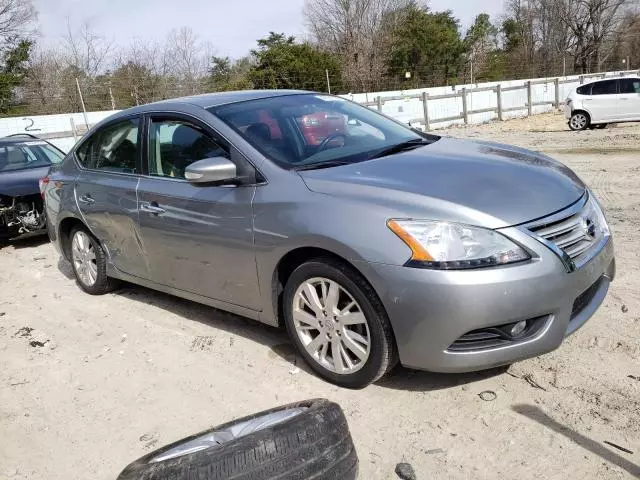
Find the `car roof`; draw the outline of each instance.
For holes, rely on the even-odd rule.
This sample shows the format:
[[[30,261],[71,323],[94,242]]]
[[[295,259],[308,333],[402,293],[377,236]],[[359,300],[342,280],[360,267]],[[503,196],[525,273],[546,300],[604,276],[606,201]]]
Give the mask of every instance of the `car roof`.
[[[247,101],[254,100],[292,95],[309,94],[314,92],[299,90],[245,90],[243,91],[234,91],[210,93],[165,100],[160,101],[136,107],[121,111],[118,115],[136,113],[141,113],[158,110],[169,110],[173,107],[187,104],[199,107],[205,109],[218,106]]]
[[[22,144],[30,142],[36,142],[49,143],[44,140],[34,136],[27,134],[17,134],[4,137],[0,137],[0,144],[5,145]]]
[[[581,85],[577,88],[584,86],[592,85],[603,81],[629,79],[640,80],[639,76],[632,75],[630,76],[624,76],[608,77],[595,80],[588,82],[583,85]]]

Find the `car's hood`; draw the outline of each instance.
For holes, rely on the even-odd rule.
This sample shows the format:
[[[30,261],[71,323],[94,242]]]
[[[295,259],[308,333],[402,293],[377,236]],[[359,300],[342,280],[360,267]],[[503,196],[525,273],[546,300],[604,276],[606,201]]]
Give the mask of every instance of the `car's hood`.
[[[444,137],[433,144],[399,154],[345,166],[299,172],[309,189],[319,193],[368,198],[382,197],[394,205],[394,209],[398,212],[398,203],[406,199],[408,214],[415,216],[423,211],[426,218],[468,222],[474,220],[487,227],[496,228],[524,223],[556,212],[577,201],[585,193],[585,186],[570,169],[546,156],[520,148],[486,142],[465,141]]]
[[[39,180],[47,176],[50,166],[44,166],[42,167],[5,172],[0,172],[0,195],[17,196],[24,196],[39,193]]]

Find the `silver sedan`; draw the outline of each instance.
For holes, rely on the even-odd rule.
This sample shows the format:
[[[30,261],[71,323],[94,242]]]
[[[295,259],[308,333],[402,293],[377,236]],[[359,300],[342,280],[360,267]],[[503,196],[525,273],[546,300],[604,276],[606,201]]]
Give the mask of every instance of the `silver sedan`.
[[[511,146],[458,140],[421,133],[340,97],[294,91],[249,91],[206,95],[161,102],[120,112],[95,127],[43,181],[49,235],[74,268],[79,286],[92,295],[114,290],[118,280],[126,280],[287,329],[300,354],[321,377],[344,387],[361,388],[380,378],[396,364],[438,372],[463,372],[503,365],[551,351],[589,319],[603,301],[615,273],[613,245],[606,219],[596,198],[570,169],[543,155]]]

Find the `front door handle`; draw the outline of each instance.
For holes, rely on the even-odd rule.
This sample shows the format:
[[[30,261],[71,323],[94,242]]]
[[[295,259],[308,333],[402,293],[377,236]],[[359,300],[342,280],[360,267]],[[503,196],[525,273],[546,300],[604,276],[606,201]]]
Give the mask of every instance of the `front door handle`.
[[[87,194],[88,195],[81,195],[78,197],[78,201],[83,204],[88,205],[95,203],[95,201],[91,196]]]
[[[140,210],[151,214],[157,215],[165,213],[165,211],[163,208],[159,207],[157,203],[155,202],[147,203],[149,202],[143,202],[140,206]]]

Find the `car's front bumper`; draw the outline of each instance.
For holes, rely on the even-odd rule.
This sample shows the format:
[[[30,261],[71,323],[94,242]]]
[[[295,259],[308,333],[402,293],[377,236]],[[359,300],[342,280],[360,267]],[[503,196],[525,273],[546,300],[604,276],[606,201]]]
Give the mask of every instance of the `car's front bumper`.
[[[604,299],[615,274],[614,252],[612,239],[582,268],[569,273],[558,256],[542,246],[537,240],[514,229],[511,236],[540,255],[529,262],[503,267],[465,271],[437,271],[368,263],[373,273],[370,279],[382,299],[393,327],[402,364],[408,367],[438,372],[461,372],[485,369],[507,364],[549,352],[559,347],[565,337],[577,330],[593,315]],[[542,317],[544,324],[534,336],[494,348],[461,351],[453,351],[452,345],[464,335],[477,330]],[[583,301],[576,302],[579,296]]]

